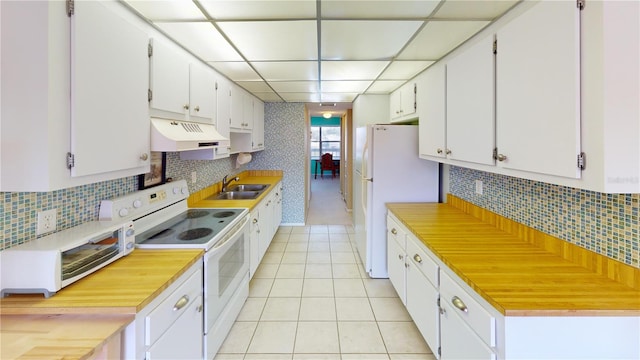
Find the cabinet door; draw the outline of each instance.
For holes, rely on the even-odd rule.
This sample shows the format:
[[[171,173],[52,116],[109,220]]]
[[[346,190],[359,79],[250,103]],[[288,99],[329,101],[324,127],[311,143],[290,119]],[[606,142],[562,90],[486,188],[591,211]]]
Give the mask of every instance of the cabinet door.
[[[220,78],[217,80],[216,93],[216,128],[219,133],[226,138],[230,138],[231,96],[231,83],[225,79]],[[229,157],[230,147],[220,147],[216,149],[216,156],[225,157]]]
[[[273,210],[274,205],[273,198],[273,193],[270,193],[262,202],[260,213],[260,244],[259,248],[260,254],[260,258],[263,257],[270,244],[273,237],[273,226],[272,228]]]
[[[148,171],[150,144],[150,125],[147,95],[149,67],[147,51],[148,37],[146,33],[124,19],[101,2],[91,2],[79,1],[76,5],[74,14],[71,18],[72,31],[71,40],[72,68],[71,85],[71,151],[75,157],[75,165],[71,169],[71,176],[83,176],[127,169],[140,168],[142,173]]]
[[[250,226],[251,227],[250,234],[250,258],[249,262],[250,268],[250,277],[252,278],[256,271],[260,263],[262,257],[260,251],[260,212],[258,206],[251,211],[250,218],[251,223]]]
[[[490,165],[494,165],[493,152],[495,145],[494,99],[495,94],[494,73],[493,35],[484,38],[448,61],[446,74],[447,84],[447,129],[447,150],[449,159]]]
[[[419,149],[420,155],[432,156],[444,158],[446,147],[445,116],[446,100],[445,96],[446,82],[446,66],[442,63],[436,63],[427,69],[423,74],[420,81],[420,92],[416,95],[419,97],[421,104],[419,111],[420,116],[419,125]]]
[[[253,113],[252,143],[252,150],[264,150],[264,103],[259,100],[254,100]]]
[[[387,254],[387,263],[389,280],[390,280],[403,304],[407,305],[405,269],[405,251],[401,248],[397,242],[393,240],[388,236],[387,247],[388,245]]]
[[[417,91],[417,87],[416,83],[412,82],[405,85],[401,88],[400,103],[401,115],[404,116],[411,115],[416,113],[417,105],[416,99]]]
[[[157,39],[151,39],[151,43],[153,50],[152,56],[150,58],[150,86],[152,93],[152,99],[149,104],[151,108],[152,114],[173,118],[179,120],[185,120],[189,106],[189,65],[187,59],[179,52],[179,48],[175,45],[169,44]]]
[[[146,359],[165,359],[169,360],[178,359],[202,359],[204,346],[203,341],[203,318],[202,311],[203,301],[202,296],[198,296],[189,306],[184,312],[154,344],[147,350]]]
[[[390,118],[391,119],[393,119],[401,117],[402,115],[400,111],[401,101],[400,99],[401,93],[400,89],[397,89],[397,90],[390,94],[389,98]]]
[[[440,360],[447,360],[451,359],[460,360],[495,360],[496,356],[463,320],[459,316],[455,314],[455,310],[445,301],[441,301],[441,306],[443,310],[441,317],[441,355]]]
[[[252,95],[245,94],[243,98],[243,114],[242,129],[252,129],[254,118],[253,120],[254,112],[254,99]]]
[[[406,272],[406,308],[418,329],[435,355],[440,344],[440,318],[438,302],[439,295],[437,290],[412,262],[408,258]]]
[[[246,96],[242,90],[236,86],[231,85],[231,114],[230,119],[231,117],[230,127],[234,129],[242,129],[244,121],[244,110],[245,100],[244,100]]]
[[[215,124],[214,118],[215,114],[216,95],[215,84],[216,80],[213,70],[199,63],[191,63],[189,66],[189,101],[190,105],[189,108],[190,120],[193,121]]]
[[[542,1],[498,30],[496,119],[498,152],[507,158],[499,163],[501,167],[579,179],[581,174],[576,164],[576,159],[581,150],[580,137],[580,11],[573,2],[559,1]]]

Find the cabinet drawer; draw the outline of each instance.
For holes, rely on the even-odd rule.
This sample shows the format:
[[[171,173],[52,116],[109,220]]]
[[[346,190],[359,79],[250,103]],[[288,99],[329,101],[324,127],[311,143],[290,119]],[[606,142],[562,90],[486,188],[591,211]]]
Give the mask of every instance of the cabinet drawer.
[[[442,272],[440,285],[441,303],[446,302],[453,311],[464,320],[467,325],[490,347],[495,347],[496,343],[496,319],[478,302],[452,279],[448,274]]]
[[[391,217],[387,217],[387,238],[389,242],[392,239],[397,242],[403,251],[406,247],[406,241],[405,232],[396,220]]]
[[[202,295],[203,278],[202,269],[200,268],[153,310],[149,314],[145,319],[145,345],[152,345],[190,306],[192,302]]]
[[[418,243],[420,241],[410,235],[407,237],[406,252],[407,256],[414,265],[414,267],[419,269],[431,283],[435,287],[437,288],[439,283],[439,267],[426,252],[422,249]]]

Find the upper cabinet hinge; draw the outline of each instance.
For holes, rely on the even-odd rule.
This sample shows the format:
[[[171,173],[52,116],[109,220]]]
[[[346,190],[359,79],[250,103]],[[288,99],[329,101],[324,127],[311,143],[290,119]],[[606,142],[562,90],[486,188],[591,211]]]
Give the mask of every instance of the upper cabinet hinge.
[[[151,102],[153,98],[153,94],[151,89],[148,89],[148,102]]]
[[[417,109],[417,85],[418,84],[414,83],[414,90],[413,88],[414,96],[414,102],[413,107],[414,105],[414,111],[418,110]]]
[[[152,57],[153,55],[153,46],[150,42],[148,45],[148,57]]]
[[[70,152],[68,152],[66,158],[66,160],[67,168],[70,169],[75,166],[75,155]]]
[[[493,49],[492,47],[493,54],[497,54],[497,40],[498,39],[494,40],[493,45]]]
[[[494,160],[497,160],[498,156],[498,151],[497,147],[493,149],[493,153],[492,156]]]
[[[581,170],[585,170],[586,166],[586,156],[584,152],[581,152],[581,153],[577,155],[577,167]]]
[[[577,0],[577,6],[579,10],[584,10],[586,4],[586,0]]]
[[[216,81],[215,86],[215,90],[218,90],[218,84]]]
[[[66,6],[67,16],[70,17],[74,14],[74,0],[66,0]]]
[[[441,353],[441,347],[438,347],[437,352],[439,356],[443,355]]]

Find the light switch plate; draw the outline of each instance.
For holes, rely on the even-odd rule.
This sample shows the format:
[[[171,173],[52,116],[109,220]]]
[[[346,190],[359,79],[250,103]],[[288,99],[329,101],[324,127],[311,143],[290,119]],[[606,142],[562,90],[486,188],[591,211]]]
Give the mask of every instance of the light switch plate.
[[[479,195],[482,195],[483,193],[483,182],[480,180],[475,180],[475,193]]]

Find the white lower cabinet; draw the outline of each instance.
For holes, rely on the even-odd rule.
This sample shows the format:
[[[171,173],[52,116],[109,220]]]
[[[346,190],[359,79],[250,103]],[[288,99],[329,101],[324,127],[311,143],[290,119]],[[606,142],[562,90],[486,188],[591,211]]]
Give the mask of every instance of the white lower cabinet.
[[[250,279],[254,275],[276,232],[280,224],[282,217],[282,187],[280,181],[272,189],[251,212],[250,217],[251,224],[250,239]]]
[[[455,309],[444,300],[441,306],[442,310],[440,331],[441,333],[441,360],[453,359],[466,360],[491,360],[496,359],[496,355],[474,332],[456,312],[460,310]]]
[[[203,357],[202,338],[202,334],[201,329],[192,325],[202,321],[202,312],[203,300],[202,296],[197,296],[183,312],[184,314],[178,318],[164,334],[146,351],[146,360],[164,359],[168,360],[179,359],[199,359]]]

